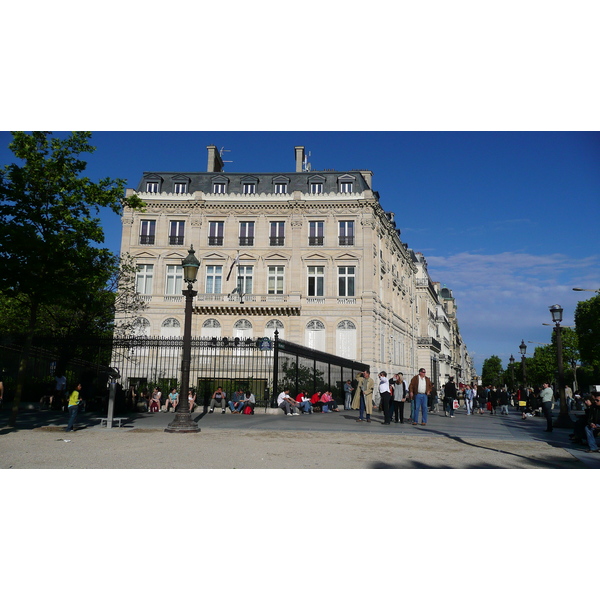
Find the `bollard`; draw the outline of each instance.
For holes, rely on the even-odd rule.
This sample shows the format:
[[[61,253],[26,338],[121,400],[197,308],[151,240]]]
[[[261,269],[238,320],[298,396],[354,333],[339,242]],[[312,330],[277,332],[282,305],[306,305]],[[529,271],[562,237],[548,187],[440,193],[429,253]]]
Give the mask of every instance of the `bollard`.
[[[107,419],[107,428],[112,428],[113,417],[114,413],[114,409],[116,394],[116,382],[112,380],[109,384],[108,410]]]

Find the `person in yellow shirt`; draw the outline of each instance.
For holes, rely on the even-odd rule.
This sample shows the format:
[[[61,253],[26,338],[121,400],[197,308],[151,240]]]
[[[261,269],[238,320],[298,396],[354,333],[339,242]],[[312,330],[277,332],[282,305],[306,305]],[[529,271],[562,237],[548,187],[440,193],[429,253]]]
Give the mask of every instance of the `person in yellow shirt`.
[[[80,391],[83,386],[79,382],[69,397],[68,405],[69,417],[69,422],[67,427],[66,432],[72,431],[76,420],[79,408],[80,400]]]

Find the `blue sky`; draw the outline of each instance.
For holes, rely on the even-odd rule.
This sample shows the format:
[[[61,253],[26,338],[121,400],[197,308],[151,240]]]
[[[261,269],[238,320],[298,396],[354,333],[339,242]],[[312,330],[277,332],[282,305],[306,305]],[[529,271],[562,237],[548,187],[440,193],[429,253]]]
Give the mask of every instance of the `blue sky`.
[[[572,325],[576,303],[592,294],[572,292],[571,287],[600,288],[600,254],[596,242],[600,218],[600,133],[556,132],[216,132],[95,132],[91,140],[98,150],[88,157],[88,174],[93,180],[105,176],[125,178],[130,188],[136,186],[144,171],[205,171],[209,143],[225,148],[226,172],[294,171],[294,145],[305,145],[313,169],[368,169],[374,171],[373,185],[385,210],[394,211],[403,242],[426,256],[431,278],[451,288],[457,300],[460,329],[479,371],[484,359],[495,353],[506,363],[511,353],[517,358],[520,340],[546,343],[550,337],[548,306],[557,303],[565,307],[564,325]],[[120,246],[120,218],[103,212],[107,247],[118,253]],[[7,146],[11,135],[1,132],[0,164],[12,161]]]

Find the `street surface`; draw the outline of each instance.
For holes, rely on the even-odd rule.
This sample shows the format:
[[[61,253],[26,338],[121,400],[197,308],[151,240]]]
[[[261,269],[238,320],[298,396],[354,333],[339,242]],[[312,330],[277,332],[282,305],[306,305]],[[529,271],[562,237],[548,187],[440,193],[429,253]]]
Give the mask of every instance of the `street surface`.
[[[585,447],[573,445],[568,438],[569,430],[555,429],[553,433],[544,433],[545,420],[537,417],[524,420],[512,409],[510,416],[467,415],[460,409],[454,419],[444,417],[443,413],[430,413],[427,427],[404,424],[381,425],[381,414],[376,412],[371,423],[356,423],[357,411],[287,417],[280,411],[266,415],[264,409],[257,409],[255,415],[210,414],[192,413],[202,431],[192,434],[165,433],[164,429],[173,419],[173,413],[137,413],[121,428],[100,428],[96,414],[84,413],[80,419],[80,429],[67,434],[64,430],[67,420],[66,413],[34,410],[20,414],[18,430],[7,428],[8,412],[5,408],[0,416],[0,469],[167,469],[182,468],[205,469],[384,469],[388,468],[521,469],[575,469],[600,467],[600,455],[584,453]]]

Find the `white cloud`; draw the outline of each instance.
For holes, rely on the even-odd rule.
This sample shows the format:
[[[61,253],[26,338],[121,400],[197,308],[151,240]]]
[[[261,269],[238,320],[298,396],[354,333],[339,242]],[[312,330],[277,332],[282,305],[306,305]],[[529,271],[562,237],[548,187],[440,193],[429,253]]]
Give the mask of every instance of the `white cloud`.
[[[479,254],[471,252],[463,252],[448,256],[426,256],[430,276],[452,290],[457,303],[459,325],[469,352],[475,356],[479,369],[483,359],[494,353],[507,361],[509,354],[518,352],[517,346],[521,340],[549,341],[550,329],[541,324],[550,321],[549,305],[557,303],[564,307],[564,325],[572,325],[574,310],[578,301],[585,299],[583,295],[572,291],[573,287],[600,288],[600,255],[594,255],[576,259],[565,254],[536,255],[520,252],[504,252],[497,254]]]

